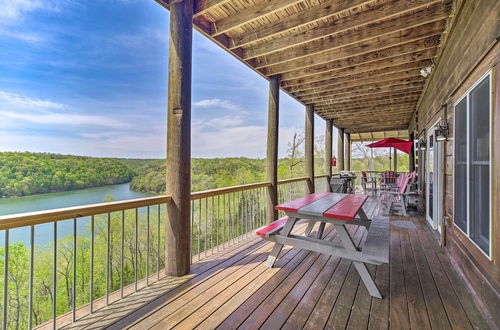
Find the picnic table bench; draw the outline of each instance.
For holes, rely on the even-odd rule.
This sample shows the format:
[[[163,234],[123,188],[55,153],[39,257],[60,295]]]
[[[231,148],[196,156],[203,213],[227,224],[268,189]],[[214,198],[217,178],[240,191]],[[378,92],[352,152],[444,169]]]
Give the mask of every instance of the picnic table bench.
[[[323,192],[310,194],[304,197],[276,206],[275,209],[285,212],[287,216],[257,230],[256,234],[267,240],[275,243],[267,261],[269,267],[273,266],[280,252],[285,244],[304,249],[352,260],[354,265],[358,272],[370,295],[378,298],[382,297],[375,283],[366,266],[367,263],[378,265],[389,262],[389,217],[377,216],[369,220],[362,207],[369,196]],[[368,231],[363,247],[359,248],[355,245],[347,229],[346,224],[365,226]],[[338,236],[341,241],[341,245],[322,239],[326,222],[332,224],[336,230]],[[307,219],[308,225],[304,235],[295,235],[291,233],[294,226],[301,219]],[[316,238],[309,236],[316,222],[320,223]]]

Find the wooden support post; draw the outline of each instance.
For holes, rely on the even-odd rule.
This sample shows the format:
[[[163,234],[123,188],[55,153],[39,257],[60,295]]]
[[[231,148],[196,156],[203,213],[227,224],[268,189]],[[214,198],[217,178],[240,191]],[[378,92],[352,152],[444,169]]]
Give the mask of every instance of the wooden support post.
[[[314,184],[314,109],[313,105],[306,105],[305,122],[305,164],[306,176],[308,177],[307,184],[307,193],[314,193],[315,189]]]
[[[192,28],[193,0],[173,1],[170,7],[170,27],[168,93],[167,168],[167,192],[172,198],[171,202],[167,204],[168,220],[166,227],[166,259],[165,266],[166,274],[170,276],[181,276],[189,273],[191,260],[190,249],[190,205],[191,183],[191,83],[192,45]]]
[[[280,79],[279,75],[270,76],[269,87],[268,123],[267,150],[267,162],[266,171],[267,181],[271,182],[271,186],[268,187],[267,212],[268,222],[270,223],[274,221],[278,218],[278,212],[274,208],[278,203],[278,190],[277,179],[278,157],[278,141],[279,119],[279,95]]]
[[[411,150],[409,156],[409,172],[411,172],[415,171],[415,155],[414,144],[412,144]],[[414,134],[413,132],[409,134],[409,138],[412,143],[414,142]]]
[[[332,141],[333,123],[331,119],[326,119],[328,120],[325,120],[326,129],[325,136],[325,172],[328,176],[327,180],[327,191],[331,191],[330,181],[332,174],[332,166],[331,162],[332,156]]]
[[[337,167],[339,171],[343,171],[344,169],[344,129],[342,128],[338,128],[338,146],[337,150],[338,152],[337,163]]]
[[[393,164],[394,172],[397,172],[398,170],[397,153],[397,149],[395,148],[393,148]]]
[[[351,171],[351,156],[352,150],[351,137],[350,133],[345,133],[345,137],[346,141],[345,146],[346,150],[345,151],[345,159],[346,169],[347,171]]]

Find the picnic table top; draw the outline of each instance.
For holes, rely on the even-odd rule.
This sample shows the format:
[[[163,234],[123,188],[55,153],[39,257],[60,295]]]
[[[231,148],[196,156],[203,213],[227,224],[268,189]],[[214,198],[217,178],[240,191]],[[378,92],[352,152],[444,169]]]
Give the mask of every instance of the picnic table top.
[[[325,192],[319,192],[317,193],[309,194],[304,197],[296,199],[292,201],[275,206],[275,209],[291,213],[297,213],[305,216],[310,215],[342,220],[351,221],[355,219],[355,217],[359,210],[367,200],[368,196],[360,194],[345,194]]]

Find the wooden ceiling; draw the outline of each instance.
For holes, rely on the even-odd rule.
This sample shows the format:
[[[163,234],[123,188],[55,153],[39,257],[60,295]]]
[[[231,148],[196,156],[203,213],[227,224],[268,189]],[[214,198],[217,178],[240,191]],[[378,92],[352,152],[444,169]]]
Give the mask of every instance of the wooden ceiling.
[[[333,119],[334,125],[352,133],[399,129],[406,129],[424,88],[425,78],[420,75],[420,70],[437,62],[437,51],[442,41],[453,5],[453,0],[194,0],[194,27],[247,65],[266,78],[275,75],[280,75],[282,89],[304,105],[312,104],[317,114],[325,119]],[[155,0],[165,7],[169,7],[169,0]]]
[[[378,141],[387,138],[397,138],[401,139],[408,140],[409,138],[408,130],[403,130],[381,131],[374,132],[354,133],[351,134],[351,142],[365,142]]]

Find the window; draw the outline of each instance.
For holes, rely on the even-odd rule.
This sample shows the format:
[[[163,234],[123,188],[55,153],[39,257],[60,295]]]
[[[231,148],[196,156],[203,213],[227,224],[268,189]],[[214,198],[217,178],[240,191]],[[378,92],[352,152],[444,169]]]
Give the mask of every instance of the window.
[[[489,73],[471,88],[455,106],[454,170],[454,222],[486,255],[490,256],[490,242],[491,220],[490,204],[491,200],[490,177],[491,134],[490,130],[491,120],[491,74]]]

